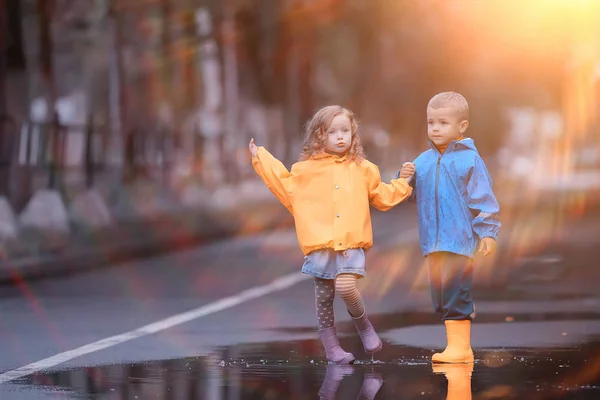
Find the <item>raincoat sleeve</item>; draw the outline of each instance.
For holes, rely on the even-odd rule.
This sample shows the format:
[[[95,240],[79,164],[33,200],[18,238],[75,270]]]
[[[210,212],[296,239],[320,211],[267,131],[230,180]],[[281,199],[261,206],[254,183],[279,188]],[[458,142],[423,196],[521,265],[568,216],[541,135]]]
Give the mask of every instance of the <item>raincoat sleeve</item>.
[[[409,202],[415,202],[416,200],[416,189],[415,191],[416,185],[416,181],[417,177],[416,170],[415,173],[409,183],[409,184],[413,190],[409,198],[408,199]],[[401,170],[398,170],[395,176],[397,180],[398,178],[399,180]]]
[[[498,202],[494,195],[492,188],[492,180],[484,162],[480,157],[476,157],[472,173],[467,186],[468,205],[474,216],[472,223],[473,231],[481,238],[490,237],[496,239],[501,225],[499,214],[500,211]]]
[[[260,146],[256,156],[252,158],[252,164],[254,169],[269,189],[288,210],[292,214],[293,210],[290,196],[292,183],[291,174],[284,165],[267,151],[264,147]]]
[[[369,203],[374,207],[382,211],[386,211],[408,198],[412,192],[412,188],[405,179],[401,178],[392,180],[389,184],[382,182],[379,170],[377,166],[369,162],[366,168],[366,175],[369,193]]]

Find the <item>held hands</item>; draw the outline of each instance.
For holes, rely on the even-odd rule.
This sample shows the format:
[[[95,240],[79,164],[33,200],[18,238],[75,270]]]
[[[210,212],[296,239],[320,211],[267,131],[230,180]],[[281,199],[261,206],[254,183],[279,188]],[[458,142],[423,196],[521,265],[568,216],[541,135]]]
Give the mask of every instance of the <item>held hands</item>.
[[[256,157],[258,149],[254,142],[254,138],[251,138],[250,142],[249,143],[249,150],[251,153],[253,157]]]
[[[496,249],[496,240],[490,237],[484,237],[481,241],[479,248],[479,252],[483,253],[484,256],[494,253]]]
[[[411,181],[415,173],[415,167],[414,163],[410,162],[405,162],[402,166],[402,167],[400,171],[399,178],[403,178],[407,180],[409,182]]]

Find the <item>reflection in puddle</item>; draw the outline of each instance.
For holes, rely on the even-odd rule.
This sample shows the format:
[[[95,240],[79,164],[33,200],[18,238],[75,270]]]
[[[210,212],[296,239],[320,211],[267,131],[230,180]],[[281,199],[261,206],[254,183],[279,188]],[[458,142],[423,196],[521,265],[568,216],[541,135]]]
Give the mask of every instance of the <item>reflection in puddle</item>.
[[[318,394],[321,400],[333,400],[337,398],[337,394],[340,384],[344,377],[353,375],[356,371],[355,367],[346,365],[327,365],[324,379]],[[356,398],[362,400],[373,400],[383,384],[383,379],[381,373],[375,372],[368,372],[364,374],[361,388]]]
[[[444,374],[448,383],[446,400],[471,400],[472,396],[471,379],[474,367],[474,364],[433,364],[432,369],[435,374]]]
[[[478,351],[476,365],[431,365],[428,361],[430,350],[387,345],[384,360],[362,360],[357,365],[347,366],[327,365],[320,355],[317,341],[298,342],[237,346],[216,352],[210,356],[122,365],[113,365],[39,374],[21,382],[38,386],[49,393],[60,394],[60,398],[121,399],[195,399],[218,400],[261,399],[389,399],[405,398],[462,400],[518,398],[539,399],[600,399],[600,343],[596,342],[576,348],[533,352],[527,349]]]

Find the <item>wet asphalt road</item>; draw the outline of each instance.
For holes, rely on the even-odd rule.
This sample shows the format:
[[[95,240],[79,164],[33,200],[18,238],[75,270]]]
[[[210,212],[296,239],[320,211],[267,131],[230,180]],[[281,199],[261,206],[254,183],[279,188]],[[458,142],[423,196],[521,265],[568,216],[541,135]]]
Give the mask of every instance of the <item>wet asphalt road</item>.
[[[34,282],[18,288],[0,287],[0,381],[0,399],[92,398],[97,399],[311,399],[315,398],[362,399],[505,399],[600,399],[600,320],[599,259],[598,217],[578,215],[552,231],[548,215],[515,215],[507,224],[496,260],[478,260],[475,296],[478,314],[472,338],[477,360],[472,371],[467,367],[432,368],[428,357],[445,343],[443,327],[432,313],[421,258],[416,247],[416,222],[411,205],[374,215],[375,247],[368,255],[368,277],[360,283],[369,313],[384,342],[384,351],[373,360],[362,353],[360,344],[341,302],[336,301],[336,323],[343,345],[359,358],[357,365],[340,367],[326,365],[321,345],[316,339],[312,283],[298,273],[302,258],[292,231],[281,231],[253,237],[238,238],[147,260],[142,260],[73,276]],[[15,379],[9,379],[15,371],[21,371]]]

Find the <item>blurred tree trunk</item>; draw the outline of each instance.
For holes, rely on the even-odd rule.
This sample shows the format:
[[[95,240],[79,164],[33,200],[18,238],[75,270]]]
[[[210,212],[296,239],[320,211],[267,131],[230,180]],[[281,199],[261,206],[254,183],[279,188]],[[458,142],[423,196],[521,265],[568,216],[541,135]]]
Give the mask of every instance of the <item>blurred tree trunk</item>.
[[[301,89],[300,82],[300,65],[299,42],[295,35],[288,33],[288,38],[287,42],[288,48],[286,56],[285,83],[284,116],[284,164],[289,165],[294,161],[294,142],[300,137],[300,128],[301,124],[300,117],[300,93]]]
[[[0,196],[10,196],[10,184],[9,180],[10,176],[10,153],[6,151],[6,145],[12,141],[8,140],[9,133],[8,118],[8,112],[6,92],[7,74],[7,60],[10,37],[8,27],[8,8],[5,0],[0,0],[0,146]],[[9,157],[5,159],[5,154]]]
[[[50,190],[60,188],[61,184],[61,174],[59,168],[61,161],[59,158],[61,153],[60,148],[60,142],[58,129],[58,114],[56,111],[57,92],[54,71],[54,38],[52,26],[52,22],[54,13],[54,0],[37,0],[37,11],[39,27],[39,50],[41,73],[47,107],[46,117],[47,121],[52,121],[52,128],[47,132],[51,132],[51,136],[50,140],[46,142],[51,146],[49,185]],[[28,167],[26,174],[32,173]]]
[[[225,133],[222,137],[221,146],[221,155],[222,167],[228,182],[235,182],[238,178],[238,171],[235,153],[238,145],[237,141],[239,130],[239,84],[237,50],[238,36],[236,30],[235,21],[236,9],[233,0],[226,0],[224,6],[224,18],[222,26],[223,45],[224,90],[225,98]]]
[[[302,138],[302,129],[304,121],[311,117],[316,107],[314,85],[314,66],[316,62],[316,41],[318,30],[321,26],[330,22],[333,14],[338,15],[335,6],[339,0],[330,0],[315,5],[311,1],[296,0],[283,13],[283,20],[284,72],[284,114],[285,132],[284,159],[287,166],[297,160],[300,152],[299,144]]]
[[[56,98],[56,91],[54,79],[53,60],[53,45],[52,22],[52,18],[54,6],[54,0],[37,0],[37,9],[39,28],[39,41],[41,73],[45,88],[45,95],[48,104],[49,116],[55,108]]]

